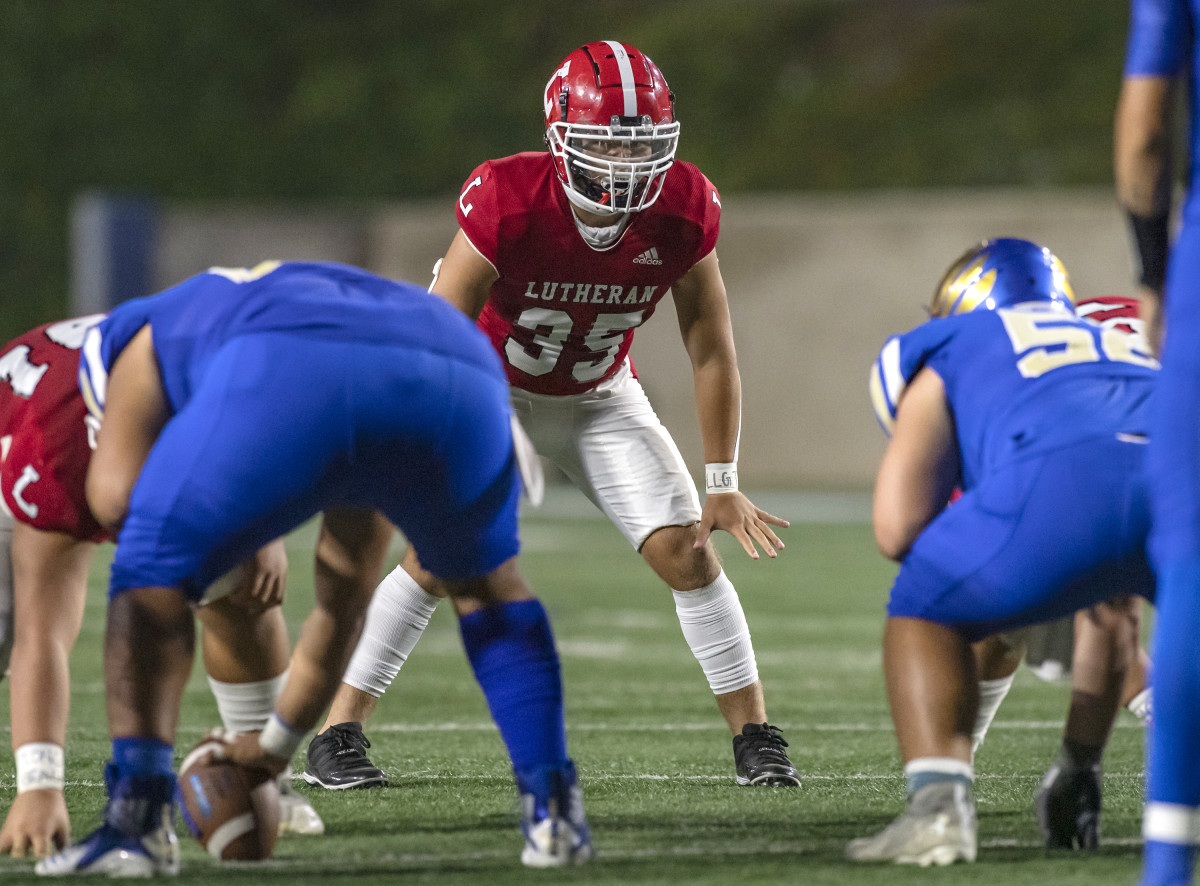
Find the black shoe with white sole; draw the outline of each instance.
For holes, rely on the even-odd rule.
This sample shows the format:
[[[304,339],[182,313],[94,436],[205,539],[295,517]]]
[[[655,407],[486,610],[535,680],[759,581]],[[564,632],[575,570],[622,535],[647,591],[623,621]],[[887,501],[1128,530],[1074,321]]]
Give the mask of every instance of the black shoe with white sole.
[[[359,723],[347,722],[333,725],[313,738],[307,750],[307,766],[302,776],[307,783],[331,790],[382,787],[387,785],[387,775],[374,765],[366,755],[365,750],[371,746]]]
[[[749,723],[744,725],[741,734],[733,737],[733,745],[736,767],[736,780],[739,785],[799,787],[800,779],[785,750],[789,746],[779,728],[768,724]]]

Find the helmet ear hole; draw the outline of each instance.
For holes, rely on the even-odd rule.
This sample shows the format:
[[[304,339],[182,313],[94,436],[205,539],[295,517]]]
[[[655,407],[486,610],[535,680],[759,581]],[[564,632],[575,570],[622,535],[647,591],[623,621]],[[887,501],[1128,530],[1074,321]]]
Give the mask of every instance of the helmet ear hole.
[[[559,94],[557,103],[558,105],[561,121],[566,121],[568,112],[569,91],[567,89],[563,89]]]

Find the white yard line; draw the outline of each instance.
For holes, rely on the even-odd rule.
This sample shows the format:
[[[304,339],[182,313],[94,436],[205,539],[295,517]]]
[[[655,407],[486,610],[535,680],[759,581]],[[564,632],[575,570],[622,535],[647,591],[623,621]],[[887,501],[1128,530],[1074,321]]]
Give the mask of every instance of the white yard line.
[[[593,772],[583,767],[583,779],[591,784],[637,781],[704,783],[734,782],[729,773],[701,775]],[[463,774],[446,774],[423,772],[393,774],[394,788],[402,782],[472,781],[482,783],[493,781],[508,783],[512,780],[508,775]],[[903,775],[899,772],[882,774],[876,773],[816,774],[801,771],[801,780],[828,782],[861,781],[899,781]],[[1041,777],[1035,774],[1002,774],[982,773],[976,775],[976,781],[1025,782]],[[1142,780],[1143,772],[1106,772],[1103,776],[1105,780]],[[104,788],[104,781],[82,780],[67,780],[65,786],[75,788]],[[0,779],[0,789],[15,789],[15,781]],[[302,785],[303,778],[298,774],[292,776],[292,781]]]
[[[390,866],[423,866],[516,859],[517,850],[496,850],[450,853],[392,853],[343,855],[323,863],[319,857],[276,858],[252,862],[223,862],[219,868],[232,873],[241,870],[275,871],[342,872],[361,866],[363,876],[370,876]],[[687,857],[709,858],[763,856],[799,856],[826,846],[841,844],[839,839],[807,839],[800,837],[794,842],[774,842],[763,845],[746,845],[744,841],[723,843],[707,840],[703,843],[668,847],[638,848],[607,845],[602,838],[597,839],[597,861],[614,860],[648,860]],[[1044,848],[1043,842],[1011,839],[979,840],[979,849],[1018,849],[1039,850]],[[1107,847],[1136,847],[1142,844],[1141,838],[1105,838],[1102,844]],[[187,864],[184,875],[208,873],[210,868]],[[0,871],[14,871],[17,866],[0,862]],[[407,833],[399,829],[392,837],[403,838]]]
[[[672,724],[657,723],[568,723],[568,732],[690,732],[723,731],[718,723],[711,722]],[[492,732],[497,730],[492,722],[479,721],[470,723],[451,722],[431,723],[369,723],[366,732],[395,733],[462,732]],[[805,723],[789,724],[787,732],[840,732],[889,733],[893,731],[892,725],[884,720],[876,723]],[[1028,721],[1014,720],[997,720],[990,726],[991,730],[1059,730],[1063,728],[1063,720]],[[1143,725],[1130,718],[1123,718],[1113,726],[1120,729],[1141,729]],[[181,732],[200,734],[206,730],[181,728]]]

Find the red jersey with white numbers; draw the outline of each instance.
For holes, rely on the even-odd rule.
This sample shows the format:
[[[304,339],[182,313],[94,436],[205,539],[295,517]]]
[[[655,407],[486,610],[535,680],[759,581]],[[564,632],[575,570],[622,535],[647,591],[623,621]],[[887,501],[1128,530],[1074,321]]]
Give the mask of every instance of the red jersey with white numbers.
[[[84,541],[101,542],[109,538],[87,508],[84,482],[94,443],[95,421],[90,419],[77,383],[79,352],[85,331],[100,321],[104,315],[94,315],[39,327],[10,342],[0,353],[0,491],[3,506],[17,520],[42,530],[60,532]]]
[[[647,320],[670,287],[717,245],[721,205],[716,189],[694,165],[677,160],[669,171],[659,198],[650,208],[634,214],[627,230],[613,246],[597,250],[585,243],[547,152],[527,152],[483,163],[469,176],[458,202],[457,217],[465,236],[499,273],[478,322],[502,356],[510,384],[535,394],[565,395],[586,392],[614,374],[628,354],[635,328]]]

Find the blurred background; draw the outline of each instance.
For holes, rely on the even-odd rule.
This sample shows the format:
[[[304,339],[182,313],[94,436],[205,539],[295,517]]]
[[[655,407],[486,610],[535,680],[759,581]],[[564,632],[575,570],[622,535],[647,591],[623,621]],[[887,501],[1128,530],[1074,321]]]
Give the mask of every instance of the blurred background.
[[[424,284],[455,229],[453,203],[468,173],[485,159],[542,147],[541,90],[562,57],[585,41],[616,38],[637,45],[658,63],[677,97],[682,159],[697,163],[721,191],[724,215],[720,246],[745,388],[742,469],[746,484],[801,489],[866,490],[883,445],[865,393],[866,370],[886,335],[915,325],[942,270],[977,238],[1007,235],[1036,239],[1060,254],[1082,295],[1132,291],[1130,251],[1111,189],[1112,119],[1124,52],[1128,0],[656,0],[597,0],[593,3],[445,0],[2,0],[0,35],[0,337],[170,285],[213,264],[244,265],[268,258],[341,260]],[[634,355],[647,390],[691,465],[701,465],[689,371],[667,301],[636,339]]]

